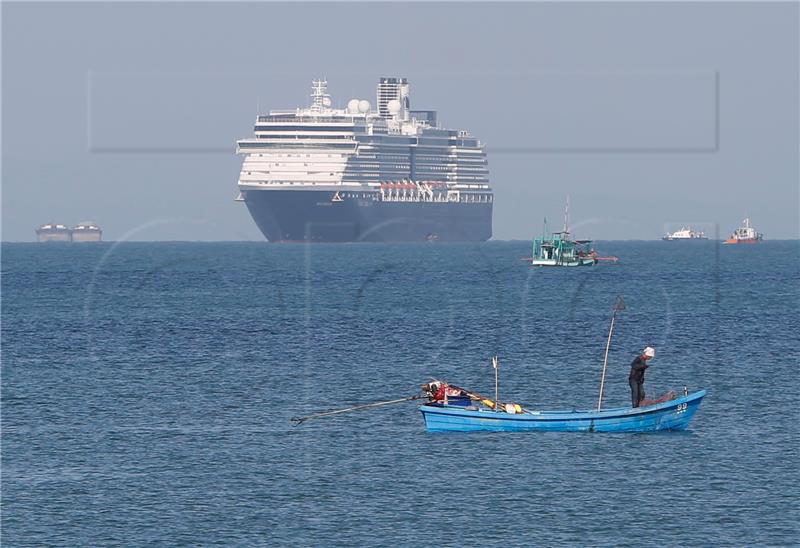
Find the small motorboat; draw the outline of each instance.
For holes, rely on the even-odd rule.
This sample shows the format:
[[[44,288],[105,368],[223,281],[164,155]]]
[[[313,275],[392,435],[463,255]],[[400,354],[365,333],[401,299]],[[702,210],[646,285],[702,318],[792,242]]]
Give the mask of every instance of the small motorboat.
[[[421,386],[422,390],[428,397],[428,403],[419,406],[428,431],[550,431],[573,432],[651,432],[668,430],[685,430],[699,407],[707,391],[701,390],[690,394],[685,387],[681,397],[671,390],[657,400],[644,400],[639,407],[623,407],[603,409],[602,405],[609,350],[617,314],[627,308],[621,294],[614,303],[602,372],[598,402],[594,410],[571,410],[553,411],[529,409],[516,403],[503,403],[498,399],[499,373],[498,356],[493,357],[492,364],[495,374],[495,394],[493,399],[451,384],[437,380]],[[472,400],[470,405],[464,405],[464,396]],[[451,403],[450,398],[457,398],[457,403]]]
[[[516,404],[496,405],[491,407],[484,405],[463,406],[438,403],[426,403],[419,408],[424,418],[427,430],[432,432],[451,431],[548,431],[575,432],[649,432],[686,430],[706,394],[705,389],[682,396],[635,408],[626,407],[584,411],[575,410],[549,411],[531,410]]]
[[[455,431],[548,431],[571,432],[648,432],[685,430],[700,406],[707,390],[690,393],[684,388],[682,397],[671,390],[656,400],[643,400],[639,407],[602,408],[609,349],[618,312],[625,310],[625,304],[621,295],[615,300],[607,342],[597,404],[594,410],[537,410],[514,403],[499,401],[499,361],[497,355],[492,358],[495,381],[495,391],[493,399],[444,381],[433,379],[428,383],[421,385],[421,393],[397,399],[363,404],[291,418],[295,426],[312,419],[424,399],[428,400],[419,407],[424,419],[427,430],[432,432]]]

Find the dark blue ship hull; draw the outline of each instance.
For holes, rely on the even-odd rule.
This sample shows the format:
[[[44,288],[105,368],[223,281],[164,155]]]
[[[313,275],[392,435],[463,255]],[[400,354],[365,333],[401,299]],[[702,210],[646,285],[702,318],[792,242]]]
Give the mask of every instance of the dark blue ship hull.
[[[283,190],[248,190],[243,192],[245,202],[258,227],[269,241],[332,242],[407,242],[433,240],[471,242],[486,241],[492,236],[492,203],[390,202],[380,201],[374,192],[349,193],[340,199],[330,191]]]

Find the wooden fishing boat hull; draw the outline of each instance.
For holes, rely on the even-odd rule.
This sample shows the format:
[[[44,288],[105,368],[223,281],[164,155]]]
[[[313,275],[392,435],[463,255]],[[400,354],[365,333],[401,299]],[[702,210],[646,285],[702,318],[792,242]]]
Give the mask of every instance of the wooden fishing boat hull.
[[[519,414],[511,414],[492,410],[427,404],[420,407],[428,431],[434,432],[447,431],[548,431],[575,432],[645,432],[686,430],[707,391],[701,390],[673,400],[639,408],[618,408],[595,411],[533,411],[527,410]]]
[[[593,258],[583,258],[576,260],[566,260],[562,261],[557,259],[532,259],[531,262],[532,266],[551,266],[568,267],[591,266],[596,265],[597,260]]]

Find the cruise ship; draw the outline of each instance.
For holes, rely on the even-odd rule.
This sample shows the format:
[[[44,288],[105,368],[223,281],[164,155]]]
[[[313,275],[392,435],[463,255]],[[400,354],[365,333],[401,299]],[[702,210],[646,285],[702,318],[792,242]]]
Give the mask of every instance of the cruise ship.
[[[325,80],[313,80],[310,106],[291,110],[273,110],[267,115],[257,115],[253,136],[237,141],[237,153],[244,157],[238,182],[239,200],[244,202],[261,232],[271,242],[437,241],[485,241],[491,237],[493,197],[484,145],[467,131],[448,129],[438,126],[436,110],[411,110],[408,79],[385,77],[379,79],[375,109],[367,99],[350,99],[344,108],[334,108]]]

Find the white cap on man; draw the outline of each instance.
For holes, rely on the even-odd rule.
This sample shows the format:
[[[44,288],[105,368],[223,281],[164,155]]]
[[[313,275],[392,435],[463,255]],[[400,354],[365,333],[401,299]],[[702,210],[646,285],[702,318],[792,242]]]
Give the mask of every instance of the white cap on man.
[[[643,355],[649,358],[654,358],[655,356],[655,350],[653,347],[647,346],[643,351]]]

